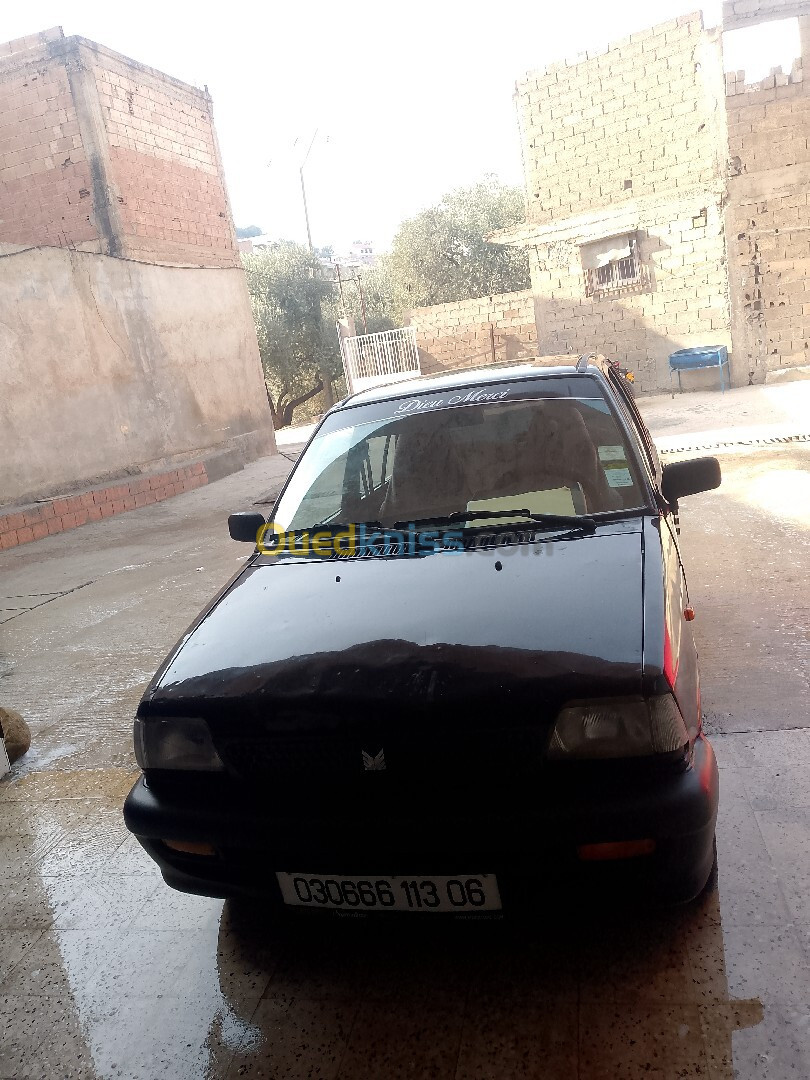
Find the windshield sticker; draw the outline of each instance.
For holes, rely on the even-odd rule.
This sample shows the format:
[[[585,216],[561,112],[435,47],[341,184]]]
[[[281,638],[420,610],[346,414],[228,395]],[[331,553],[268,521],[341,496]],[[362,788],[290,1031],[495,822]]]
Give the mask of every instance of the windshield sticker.
[[[461,393],[436,397],[416,397],[404,400],[399,403],[395,410],[398,415],[444,408],[456,405],[503,401],[509,394],[509,390],[498,392],[491,392],[480,390],[473,390],[466,393]]]
[[[633,487],[633,482],[630,471],[626,468],[606,468],[605,473],[610,488]]]
[[[611,462],[616,461],[625,462],[625,450],[623,446],[619,445],[602,445],[598,447],[599,458],[603,462]]]
[[[315,434],[315,439],[344,428],[356,428],[364,424],[439,412],[447,409],[502,405],[512,403],[552,400],[574,400],[606,415],[610,414],[610,405],[601,395],[600,388],[592,377],[583,375],[566,377],[556,376],[531,378],[506,384],[498,383],[475,387],[464,386],[452,391],[417,393],[370,402],[353,403],[350,398],[343,408],[339,407],[327,415]]]

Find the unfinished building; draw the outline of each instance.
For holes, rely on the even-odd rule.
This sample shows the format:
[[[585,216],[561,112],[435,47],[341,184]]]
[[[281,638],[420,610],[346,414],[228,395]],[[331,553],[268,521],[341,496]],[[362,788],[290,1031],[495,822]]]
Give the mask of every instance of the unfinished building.
[[[733,384],[756,382],[808,362],[810,297],[810,91],[803,78],[803,59],[810,65],[810,5],[776,0],[732,0],[724,5],[723,27],[706,30],[699,12],[681,17],[521,79],[515,93],[526,184],[526,223],[492,239],[529,248],[539,354],[600,350],[630,366],[642,391],[669,387],[668,355],[681,348],[724,345],[729,349]],[[774,69],[764,80],[750,84],[742,71],[724,74],[723,40],[726,30],[797,17],[802,47],[789,70]],[[696,371],[683,385],[717,386],[717,372]]]

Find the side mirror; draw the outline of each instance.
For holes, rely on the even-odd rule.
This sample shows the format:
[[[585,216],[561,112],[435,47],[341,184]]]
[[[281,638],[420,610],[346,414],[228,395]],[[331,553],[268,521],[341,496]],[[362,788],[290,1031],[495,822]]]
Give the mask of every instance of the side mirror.
[[[262,514],[254,512],[239,512],[230,515],[228,519],[229,536],[234,540],[242,542],[257,543],[257,533],[267,522]]]
[[[719,461],[713,457],[703,457],[664,465],[661,486],[662,495],[670,505],[676,506],[680,498],[719,487],[721,482],[721,473]]]

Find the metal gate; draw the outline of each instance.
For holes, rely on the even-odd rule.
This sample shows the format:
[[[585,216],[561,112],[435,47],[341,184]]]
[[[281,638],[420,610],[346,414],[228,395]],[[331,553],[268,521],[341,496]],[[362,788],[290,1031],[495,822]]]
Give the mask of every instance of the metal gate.
[[[369,387],[409,379],[421,374],[419,354],[414,327],[405,327],[372,334],[345,337],[341,336],[341,352],[348,393],[355,393]]]

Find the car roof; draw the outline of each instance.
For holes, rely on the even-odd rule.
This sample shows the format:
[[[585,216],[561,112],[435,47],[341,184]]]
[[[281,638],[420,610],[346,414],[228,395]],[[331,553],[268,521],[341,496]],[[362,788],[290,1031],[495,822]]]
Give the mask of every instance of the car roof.
[[[550,366],[547,358],[530,358],[517,363],[503,362],[475,368],[467,368],[446,373],[421,375],[405,380],[398,380],[358,392],[343,399],[334,406],[335,411],[348,407],[384,401],[399,397],[423,393],[438,392],[463,387],[556,376],[570,376],[575,374],[602,375],[602,368],[593,364],[577,363],[560,364]]]

